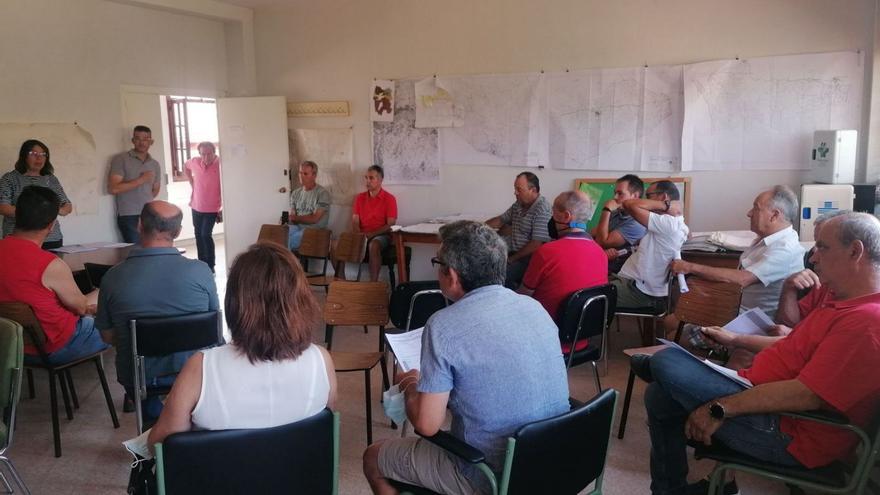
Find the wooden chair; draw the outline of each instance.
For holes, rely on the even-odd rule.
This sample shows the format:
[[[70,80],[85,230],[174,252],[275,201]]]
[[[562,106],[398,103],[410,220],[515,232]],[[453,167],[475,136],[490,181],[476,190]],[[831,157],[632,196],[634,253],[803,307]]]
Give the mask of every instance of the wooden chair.
[[[332,232],[328,229],[304,229],[303,236],[299,248],[294,252],[303,263],[303,267],[310,282],[314,279],[325,279],[330,256],[330,249]],[[317,273],[312,273],[307,271],[309,259],[314,259],[323,260],[323,264],[321,272]]]
[[[288,249],[288,225],[263,224],[260,229],[257,240],[257,242],[271,242],[282,246],[286,249]]]
[[[335,368],[336,372],[351,372],[364,371],[365,397],[365,405],[366,425],[367,445],[372,444],[372,420],[371,387],[371,370],[380,362],[384,364],[383,352],[345,352],[333,351],[330,352]]]
[[[361,233],[343,232],[340,236],[334,249],[331,250],[330,259],[334,266],[334,270],[341,262],[344,270],[345,263],[358,263],[358,271],[356,280],[360,280],[362,268],[361,262],[364,258],[366,250],[366,237]],[[336,275],[330,276],[325,274],[321,277],[310,277],[308,282],[312,285],[325,287],[326,292],[330,284],[336,280]]]
[[[114,428],[120,427],[110,392],[103,365],[102,357],[110,348],[65,363],[55,364],[49,363],[47,354],[44,349],[47,338],[38,320],[29,306],[22,303],[0,303],[0,316],[17,322],[25,328],[25,343],[37,348],[41,362],[37,364],[24,364],[27,369],[44,369],[49,373],[50,389],[50,404],[53,432],[54,449],[55,457],[61,457],[60,429],[57,404],[56,377],[59,379],[68,420],[74,419],[68,394],[68,386],[73,399],[74,406],[78,408],[78,402],[69,371],[72,367],[92,361],[96,365],[97,372]],[[29,387],[33,393],[32,381]]]

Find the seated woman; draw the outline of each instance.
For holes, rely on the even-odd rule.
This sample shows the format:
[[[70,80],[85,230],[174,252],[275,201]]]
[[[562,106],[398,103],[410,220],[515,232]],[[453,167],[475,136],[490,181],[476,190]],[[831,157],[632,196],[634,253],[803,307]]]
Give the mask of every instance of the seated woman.
[[[171,434],[195,429],[212,430],[273,427],[294,422],[312,416],[327,407],[335,408],[336,383],[334,366],[327,350],[311,343],[311,330],[320,312],[302,269],[290,251],[269,243],[254,245],[235,260],[229,275],[225,302],[227,323],[231,331],[232,344],[198,352],[188,360],[175,382],[158,421],[149,434],[150,447]]]

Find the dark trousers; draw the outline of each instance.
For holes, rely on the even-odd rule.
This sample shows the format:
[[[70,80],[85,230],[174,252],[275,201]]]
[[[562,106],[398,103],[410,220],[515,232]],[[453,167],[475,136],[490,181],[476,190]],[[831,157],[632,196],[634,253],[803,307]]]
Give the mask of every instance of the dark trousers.
[[[214,271],[215,263],[215,246],[212,235],[214,226],[217,218],[217,213],[204,213],[192,209],[192,217],[195,235],[198,259],[204,262]]]
[[[125,215],[123,216],[117,216],[117,225],[124,242],[129,243],[138,244],[140,240],[138,229],[139,215]]]

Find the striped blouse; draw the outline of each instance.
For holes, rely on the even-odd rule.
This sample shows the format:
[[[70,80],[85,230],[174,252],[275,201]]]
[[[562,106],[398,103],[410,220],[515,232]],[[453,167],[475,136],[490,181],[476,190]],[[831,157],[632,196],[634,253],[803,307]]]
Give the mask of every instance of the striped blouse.
[[[0,204],[15,205],[18,198],[24,188],[31,185],[35,185],[50,188],[58,195],[62,206],[71,202],[66,195],[60,182],[55,175],[30,176],[22,174],[15,169],[0,177]],[[3,217],[3,237],[8,236],[14,229],[16,220],[12,217]],[[57,221],[45,241],[50,242],[63,240],[59,223]]]

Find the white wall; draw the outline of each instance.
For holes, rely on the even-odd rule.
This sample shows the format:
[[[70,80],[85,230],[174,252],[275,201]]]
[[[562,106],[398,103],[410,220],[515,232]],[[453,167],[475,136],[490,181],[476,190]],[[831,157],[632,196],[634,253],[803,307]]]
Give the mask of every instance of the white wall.
[[[367,90],[371,78],[396,78],[442,74],[464,74],[636,66],[644,64],[680,64],[715,59],[860,49],[873,51],[874,0],[710,0],[450,0],[439,4],[418,0],[321,0],[296,0],[281,8],[256,8],[255,17],[257,76],[260,95],[279,94],[296,101],[347,99],[351,102],[351,118],[290,119],[290,127],[354,127],[356,163],[361,171],[371,162]],[[463,210],[499,212],[513,201],[512,182],[519,168],[448,166],[443,168],[441,186],[391,186],[387,188],[398,196],[403,223]],[[744,172],[693,172],[693,193],[690,223],[694,230],[748,228],[745,211],[758,191],[776,182],[796,186],[803,180],[801,171]],[[571,187],[574,177],[615,177],[621,172],[580,172],[545,170],[538,173],[548,197]]]
[[[3,0],[0,4],[0,109],[0,122],[77,122],[95,137],[98,161],[95,165],[100,177],[106,177],[110,156],[129,147],[130,129],[123,129],[120,85],[134,85],[222,92],[227,88],[226,42],[223,22],[100,0]],[[113,197],[101,192],[98,214],[63,218],[62,223],[66,244],[117,239]],[[16,157],[0,157],[1,170],[11,169]],[[63,157],[52,155],[55,167],[64,167]],[[106,190],[106,184],[102,181],[101,190]]]

